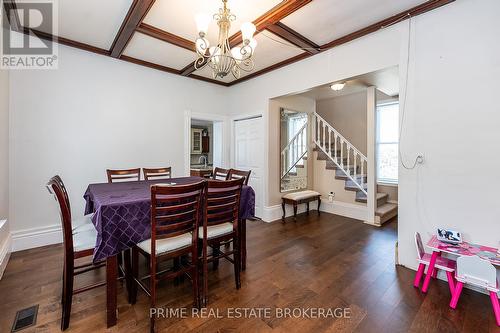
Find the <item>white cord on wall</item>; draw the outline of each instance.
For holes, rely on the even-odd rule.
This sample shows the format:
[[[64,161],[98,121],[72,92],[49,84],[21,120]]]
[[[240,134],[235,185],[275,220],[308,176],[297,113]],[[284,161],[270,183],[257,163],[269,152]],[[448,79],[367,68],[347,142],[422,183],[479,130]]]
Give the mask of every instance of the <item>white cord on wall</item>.
[[[401,143],[402,135],[404,127],[405,115],[406,111],[407,95],[409,76],[410,57],[411,45],[411,37],[412,17],[410,16],[408,20],[408,34],[407,47],[406,68],[404,88],[403,101],[401,108],[401,119],[399,131],[398,150],[399,159],[403,168],[408,169],[406,170],[411,170],[415,168],[418,163],[423,163],[423,156],[421,155],[416,156],[415,160],[411,166],[407,166],[404,161],[403,156],[401,150]]]

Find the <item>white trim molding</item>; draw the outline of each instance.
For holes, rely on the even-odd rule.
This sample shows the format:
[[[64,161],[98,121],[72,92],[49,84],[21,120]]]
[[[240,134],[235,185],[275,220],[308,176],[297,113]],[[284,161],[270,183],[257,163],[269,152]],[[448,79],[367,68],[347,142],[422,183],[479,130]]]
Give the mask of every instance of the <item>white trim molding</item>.
[[[322,199],[320,209],[319,211],[356,219],[361,221],[365,221],[368,215],[368,211],[367,207],[360,205],[338,201],[334,201],[331,203]],[[265,222],[270,222],[282,219],[282,209],[281,205],[275,205],[264,207],[262,220]],[[285,205],[286,217],[293,216],[293,207],[290,205]],[[306,205],[303,204],[298,206],[297,215],[306,212]],[[317,210],[317,202],[310,202],[310,211]]]
[[[62,243],[62,230],[60,225],[53,225],[49,226],[20,230],[12,232],[12,251],[14,252],[38,247],[55,244]]]
[[[352,203],[348,203],[334,200],[332,203],[327,200],[322,200],[321,204],[320,211],[351,218],[362,221],[366,220],[369,214],[368,208],[363,205],[359,205]]]
[[[0,220],[0,236],[5,233],[5,236],[1,237],[5,240],[0,244],[0,279],[1,279],[5,270],[12,251],[12,240],[11,235],[8,228],[7,221],[8,220]]]

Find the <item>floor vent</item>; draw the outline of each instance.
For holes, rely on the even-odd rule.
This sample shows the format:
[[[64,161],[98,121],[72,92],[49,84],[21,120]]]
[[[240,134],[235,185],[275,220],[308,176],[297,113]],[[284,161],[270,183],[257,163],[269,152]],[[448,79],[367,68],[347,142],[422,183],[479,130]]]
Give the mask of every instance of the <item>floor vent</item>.
[[[11,332],[16,332],[33,325],[37,322],[36,321],[38,310],[38,304],[25,309],[23,309],[17,312]]]

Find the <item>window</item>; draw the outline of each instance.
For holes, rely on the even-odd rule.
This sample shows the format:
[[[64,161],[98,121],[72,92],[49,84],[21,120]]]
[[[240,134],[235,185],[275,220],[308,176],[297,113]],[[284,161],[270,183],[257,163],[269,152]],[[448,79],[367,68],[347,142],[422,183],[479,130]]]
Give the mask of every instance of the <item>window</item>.
[[[398,154],[399,122],[399,105],[396,101],[391,103],[385,103],[377,106],[377,147],[376,151],[377,167],[377,181],[381,183],[387,183],[398,184]]]

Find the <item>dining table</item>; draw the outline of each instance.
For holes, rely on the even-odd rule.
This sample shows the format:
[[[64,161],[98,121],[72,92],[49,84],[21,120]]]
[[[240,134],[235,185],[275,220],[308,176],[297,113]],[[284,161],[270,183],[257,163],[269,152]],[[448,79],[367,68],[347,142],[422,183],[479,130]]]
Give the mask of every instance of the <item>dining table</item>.
[[[107,305],[106,309],[107,327],[113,327],[117,321],[117,291],[118,263],[117,256],[124,251],[126,255],[133,246],[151,237],[151,228],[150,213],[151,195],[150,186],[157,184],[182,185],[195,183],[205,178],[198,177],[180,177],[165,179],[89,184],[84,196],[86,202],[85,209],[85,214],[92,214],[91,220],[97,231],[97,237],[93,255],[93,262],[106,261],[106,285]],[[250,186],[244,185],[241,192],[239,212],[240,255],[241,269],[246,270],[246,220],[255,216],[255,192]],[[125,265],[129,261],[125,258]]]
[[[437,259],[437,257],[444,253],[457,256],[470,256],[475,255],[485,260],[498,267],[500,266],[500,255],[497,248],[466,242],[462,242],[457,244],[447,243],[439,240],[436,235],[433,235],[427,243],[426,245],[432,252],[432,253],[427,272],[422,288],[422,292],[427,292],[428,290],[432,275]]]

